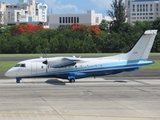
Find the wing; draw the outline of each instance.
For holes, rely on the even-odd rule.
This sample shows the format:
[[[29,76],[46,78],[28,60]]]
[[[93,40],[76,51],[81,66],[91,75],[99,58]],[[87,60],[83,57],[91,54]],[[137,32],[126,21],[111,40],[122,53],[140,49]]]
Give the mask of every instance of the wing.
[[[79,58],[66,57],[62,58],[58,59],[60,60],[52,61],[46,61],[48,60],[44,61],[43,60],[43,64],[48,64],[50,68],[57,68],[62,67],[73,66],[78,62],[80,61],[80,58]]]

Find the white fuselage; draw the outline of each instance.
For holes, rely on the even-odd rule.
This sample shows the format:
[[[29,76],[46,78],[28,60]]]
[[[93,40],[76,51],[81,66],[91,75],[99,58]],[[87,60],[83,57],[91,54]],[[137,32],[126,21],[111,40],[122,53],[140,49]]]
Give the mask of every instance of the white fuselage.
[[[126,60],[114,60],[105,58],[76,58],[77,61],[75,64],[71,64],[67,61],[62,60],[64,57],[55,57],[51,58],[45,58],[33,59],[20,62],[15,66],[6,72],[5,76],[12,77],[20,78],[33,77],[50,77],[55,76],[53,77],[67,78],[68,80],[68,76],[71,74],[72,74],[76,77],[74,78],[80,78],[90,76],[98,76],[112,74],[121,72],[125,71],[133,70],[145,64],[151,64],[152,62],[147,61],[147,62],[143,60],[136,63],[135,63],[131,61],[128,65],[128,61]],[[66,57],[64,58],[74,59],[76,59],[72,57]],[[47,61],[47,64],[44,64],[44,61]]]

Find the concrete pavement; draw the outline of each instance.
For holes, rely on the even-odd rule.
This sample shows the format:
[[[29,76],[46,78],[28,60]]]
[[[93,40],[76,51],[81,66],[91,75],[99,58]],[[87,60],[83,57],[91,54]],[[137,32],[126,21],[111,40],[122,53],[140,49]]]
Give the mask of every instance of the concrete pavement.
[[[70,83],[66,80],[56,79],[23,79],[20,84],[15,83],[15,79],[0,79],[0,119],[7,120],[27,120],[29,119],[46,120],[103,120],[160,120],[160,79],[156,77],[156,78],[131,78],[127,79],[127,77],[115,77],[113,80],[108,77],[104,78],[88,78],[77,80],[76,83]]]

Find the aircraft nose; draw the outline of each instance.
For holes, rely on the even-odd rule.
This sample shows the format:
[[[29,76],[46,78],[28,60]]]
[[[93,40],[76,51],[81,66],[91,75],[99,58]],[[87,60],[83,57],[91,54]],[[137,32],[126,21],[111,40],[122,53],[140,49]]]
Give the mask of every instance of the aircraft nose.
[[[5,73],[6,78],[7,77],[14,77],[15,75],[15,71],[14,73],[13,69],[11,69],[9,70]]]
[[[8,70],[5,74],[6,77],[10,77],[10,72]]]

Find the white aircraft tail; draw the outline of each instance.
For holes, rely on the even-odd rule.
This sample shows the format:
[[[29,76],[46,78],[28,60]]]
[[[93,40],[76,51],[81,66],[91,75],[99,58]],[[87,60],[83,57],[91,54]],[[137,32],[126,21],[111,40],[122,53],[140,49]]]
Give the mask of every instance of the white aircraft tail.
[[[148,58],[152,47],[157,33],[157,30],[146,30],[142,36],[140,38],[133,48],[127,53],[123,54],[121,54],[109,57],[104,57],[104,59],[107,58],[105,59],[112,60],[127,60],[132,62],[133,59],[133,62],[138,62],[140,60],[147,60]]]
[[[144,59],[144,60],[148,59],[149,55],[155,39],[157,32],[157,30],[148,30],[144,32],[144,33],[140,38],[133,48],[127,53],[126,54],[127,59],[130,60],[140,60]]]

